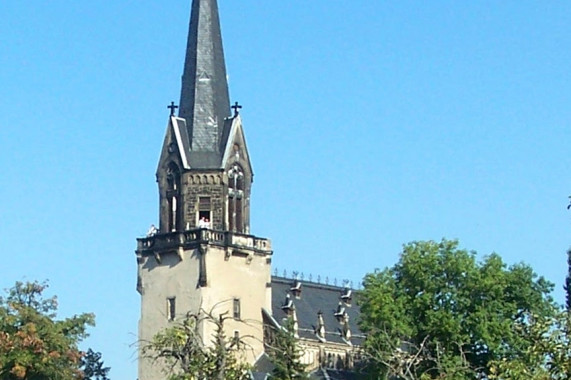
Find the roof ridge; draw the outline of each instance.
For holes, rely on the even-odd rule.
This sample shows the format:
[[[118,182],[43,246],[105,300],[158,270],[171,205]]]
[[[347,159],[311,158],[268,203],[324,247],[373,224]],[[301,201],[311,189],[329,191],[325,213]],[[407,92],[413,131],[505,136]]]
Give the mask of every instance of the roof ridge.
[[[271,275],[272,281],[290,284],[294,281],[299,281],[302,285],[312,287],[324,289],[344,291],[345,289],[349,289],[353,291],[358,291],[358,289],[346,286],[340,286],[336,285],[328,284],[306,280],[296,279],[289,278],[277,275]]]

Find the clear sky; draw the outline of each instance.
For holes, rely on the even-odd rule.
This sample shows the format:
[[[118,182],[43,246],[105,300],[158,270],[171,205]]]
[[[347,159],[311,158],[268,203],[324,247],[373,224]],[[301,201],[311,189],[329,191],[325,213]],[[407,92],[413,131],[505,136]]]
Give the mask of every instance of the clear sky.
[[[275,268],[359,282],[365,273],[396,264],[402,244],[414,240],[458,238],[462,247],[477,251],[480,257],[496,251],[509,263],[524,261],[556,284],[556,298],[562,302],[567,249],[571,244],[571,212],[566,210],[571,189],[570,125],[571,121],[571,1],[508,1],[252,0],[219,0],[232,103],[239,100],[255,174],[252,201],[252,233],[273,239]],[[170,100],[178,102],[191,0],[143,2],[136,0],[96,1],[0,1],[0,216],[0,288],[8,288],[17,280],[50,279],[50,293],[59,295],[62,317],[89,310],[97,315],[97,326],[86,344],[103,353],[114,380],[135,379],[139,296],[136,290],[135,242],[158,218],[158,194],[154,176],[167,121]]]

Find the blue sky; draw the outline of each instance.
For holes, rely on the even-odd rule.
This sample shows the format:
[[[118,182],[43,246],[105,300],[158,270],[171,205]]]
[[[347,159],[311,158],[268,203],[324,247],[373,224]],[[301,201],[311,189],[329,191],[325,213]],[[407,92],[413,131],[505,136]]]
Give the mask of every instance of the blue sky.
[[[274,241],[274,268],[358,282],[366,272],[396,264],[402,244],[414,240],[457,238],[465,249],[476,250],[480,257],[496,251],[509,263],[523,261],[556,284],[556,298],[562,301],[566,250],[571,244],[571,212],[565,210],[571,190],[570,124],[571,120],[571,3],[518,1],[391,1],[291,0],[285,1],[219,0],[231,98],[244,106],[242,114],[255,173],[252,201],[252,233]],[[8,288],[17,280],[50,279],[50,292],[59,296],[62,317],[84,311],[95,312],[98,323],[86,345],[102,352],[114,379],[136,379],[136,342],[139,301],[136,286],[135,239],[157,221],[158,197],[154,176],[171,100],[178,101],[191,0],[152,3],[129,0],[98,2],[53,0],[47,3],[0,1],[0,176],[2,260],[0,266],[0,288]]]

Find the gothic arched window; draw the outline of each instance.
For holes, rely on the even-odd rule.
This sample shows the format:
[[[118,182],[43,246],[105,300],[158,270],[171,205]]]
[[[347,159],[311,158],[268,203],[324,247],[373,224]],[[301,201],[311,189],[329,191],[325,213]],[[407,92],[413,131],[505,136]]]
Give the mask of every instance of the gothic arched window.
[[[182,208],[180,204],[180,197],[181,179],[180,172],[177,165],[173,163],[170,163],[167,169],[167,190],[166,195],[168,207],[168,220],[167,231],[175,231],[178,229],[181,222],[180,217]]]
[[[234,164],[232,168],[228,172],[229,183],[228,198],[228,207],[229,231],[244,233],[244,214],[243,210],[244,204],[244,173],[242,169],[238,164]]]

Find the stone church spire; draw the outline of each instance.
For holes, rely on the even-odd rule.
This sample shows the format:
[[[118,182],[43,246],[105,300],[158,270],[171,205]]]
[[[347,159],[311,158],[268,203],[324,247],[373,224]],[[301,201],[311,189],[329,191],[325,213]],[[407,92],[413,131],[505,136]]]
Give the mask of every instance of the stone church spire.
[[[168,106],[171,112],[157,171],[160,197],[160,222],[159,230],[163,233],[195,228],[205,224],[200,221],[207,220],[210,227],[216,230],[250,234],[250,197],[253,173],[239,110],[241,106],[236,102],[232,116],[230,110],[229,95],[217,2],[216,0],[193,0],[192,5],[178,116],[174,116],[175,104]]]
[[[211,168],[219,166],[221,162],[225,141],[221,141],[228,135],[231,124],[225,121],[231,115],[227,79],[217,1],[213,0],[192,0],[191,16],[182,83],[179,117],[185,119],[189,138],[191,166],[205,168]]]
[[[153,228],[146,237],[138,239],[136,252],[138,269],[137,289],[141,296],[141,318],[139,324],[139,342],[150,342],[156,333],[167,327],[182,323],[188,315],[203,315],[203,311],[217,315],[230,315],[224,326],[224,334],[246,340],[248,348],[240,357],[251,364],[264,352],[262,310],[271,310],[271,241],[254,236],[250,230],[250,199],[253,175],[238,103],[231,114],[217,2],[213,0],[193,0],[178,116],[173,115],[176,107],[172,102],[156,174],[159,194],[159,229]],[[164,368],[141,350],[139,357],[139,380],[165,379]],[[211,344],[215,331],[214,326],[205,320],[196,327],[205,346]]]

